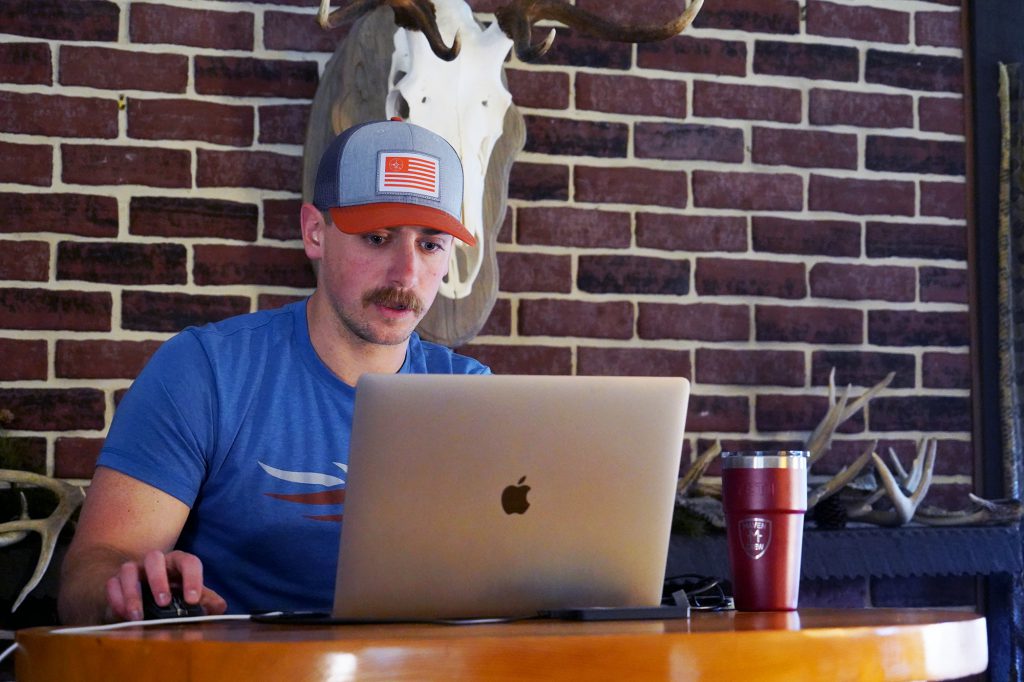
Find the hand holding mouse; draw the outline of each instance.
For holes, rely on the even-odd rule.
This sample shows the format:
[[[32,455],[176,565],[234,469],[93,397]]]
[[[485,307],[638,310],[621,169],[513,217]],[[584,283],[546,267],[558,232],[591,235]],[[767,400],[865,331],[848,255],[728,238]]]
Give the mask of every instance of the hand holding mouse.
[[[202,580],[202,562],[194,555],[179,551],[164,553],[158,550],[147,552],[142,562],[126,562],[122,564],[117,574],[106,582],[106,589],[109,613],[113,620],[140,620],[146,615],[143,598],[143,580],[152,596],[152,606],[167,609],[173,603],[172,581],[180,585],[180,607],[199,606],[206,614],[217,615],[226,612],[227,604],[217,593],[204,586]]]

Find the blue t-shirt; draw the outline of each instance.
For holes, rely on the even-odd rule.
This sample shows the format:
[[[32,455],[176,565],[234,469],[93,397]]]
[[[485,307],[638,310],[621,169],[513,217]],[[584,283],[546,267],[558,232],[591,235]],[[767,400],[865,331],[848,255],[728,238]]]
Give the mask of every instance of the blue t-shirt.
[[[172,495],[192,508],[176,547],[198,555],[204,562],[204,582],[227,600],[229,612],[242,613],[260,610],[331,610],[355,391],[331,372],[316,354],[308,334],[305,300],[275,310],[255,313],[184,331],[162,344],[119,405],[97,464],[122,472]],[[487,366],[412,335],[402,373],[487,374]]]

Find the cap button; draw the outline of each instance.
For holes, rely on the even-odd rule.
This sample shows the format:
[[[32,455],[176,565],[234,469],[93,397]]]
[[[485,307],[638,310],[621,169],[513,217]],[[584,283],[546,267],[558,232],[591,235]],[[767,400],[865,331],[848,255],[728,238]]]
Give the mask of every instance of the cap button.
[[[390,118],[391,121],[395,121],[402,122],[403,120],[403,118],[399,116],[394,116]]]

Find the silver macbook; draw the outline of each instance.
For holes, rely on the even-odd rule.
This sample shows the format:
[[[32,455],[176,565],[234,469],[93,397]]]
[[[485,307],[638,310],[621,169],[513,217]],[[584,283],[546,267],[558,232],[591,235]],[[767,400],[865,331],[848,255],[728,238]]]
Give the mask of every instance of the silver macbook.
[[[690,385],[682,378],[411,375],[364,375],[358,383],[340,547],[333,618],[378,620],[430,620],[456,618],[533,616],[539,611],[576,607],[655,606],[661,598]]]

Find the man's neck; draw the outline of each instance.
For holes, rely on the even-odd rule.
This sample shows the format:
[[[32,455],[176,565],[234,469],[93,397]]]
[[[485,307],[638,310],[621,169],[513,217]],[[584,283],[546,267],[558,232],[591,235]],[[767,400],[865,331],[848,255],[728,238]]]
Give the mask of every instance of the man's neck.
[[[395,373],[401,368],[405,360],[408,346],[408,340],[400,344],[386,345],[370,343],[356,336],[334,315],[329,303],[321,291],[317,291],[307,302],[307,321],[310,340],[315,351],[321,360],[337,377],[350,386],[355,386],[360,376],[366,373]]]

